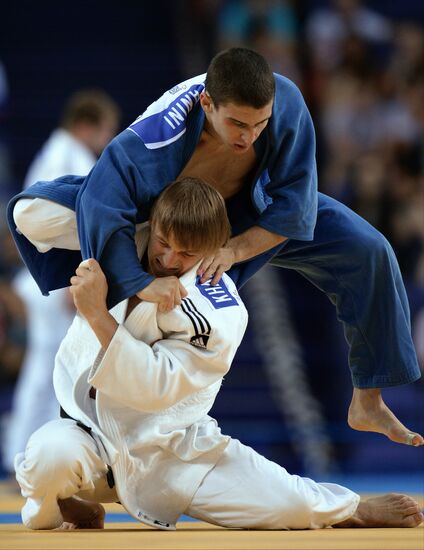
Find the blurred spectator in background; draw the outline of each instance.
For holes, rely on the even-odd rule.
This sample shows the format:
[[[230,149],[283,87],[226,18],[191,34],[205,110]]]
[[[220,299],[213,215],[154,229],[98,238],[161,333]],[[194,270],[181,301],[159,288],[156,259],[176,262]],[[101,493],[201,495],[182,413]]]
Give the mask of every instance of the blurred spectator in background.
[[[306,22],[305,33],[308,46],[314,67],[317,71],[326,73],[339,65],[343,44],[350,35],[355,35],[375,46],[388,43],[392,36],[392,28],[391,23],[388,19],[372,10],[359,0],[332,0],[328,6],[321,6],[312,12]]]
[[[9,402],[8,396],[17,378],[25,351],[26,335],[26,317],[24,304],[11,285],[11,280],[13,276],[21,267],[20,259],[6,222],[6,208],[0,204],[0,331],[0,415]]]
[[[10,391],[10,387],[15,381],[18,375],[22,362],[25,351],[25,326],[26,320],[25,307],[19,296],[10,286],[9,282],[0,276],[0,385],[2,390]]]
[[[179,51],[181,75],[183,79],[205,72],[208,62],[218,51],[236,46],[243,46],[256,50],[264,56],[274,70],[298,82],[300,77],[296,59],[298,46],[298,21],[290,1],[286,0],[174,0],[171,5],[177,44]]]
[[[400,23],[395,27],[394,42],[394,50],[389,65],[389,69],[390,73],[393,77],[394,84],[402,88],[412,79],[413,80],[419,76],[424,77],[424,34],[423,25],[418,23],[405,21]]]
[[[14,457],[17,453],[23,451],[30,435],[43,424],[59,416],[59,408],[54,391],[52,381],[55,354],[74,316],[75,312],[68,289],[61,289],[53,292],[48,296],[43,296],[27,269],[23,268],[14,279],[14,288],[26,306],[28,339],[25,357],[15,390],[10,417],[5,424],[5,435],[3,449],[3,463],[6,470],[12,473]],[[60,126],[51,135],[30,166],[24,184],[24,189],[39,180],[51,180],[66,174],[85,175],[90,171],[103,149],[118,130],[120,114],[118,106],[105,92],[98,90],[86,90],[78,92],[71,96],[64,110]]]
[[[169,7],[172,11],[177,46],[179,51],[180,71],[183,79],[189,78],[194,74],[200,74],[204,72],[210,60],[216,53],[216,28],[215,23],[218,11],[224,0],[172,0]]]
[[[17,378],[25,352],[26,338],[26,317],[24,304],[12,287],[11,281],[14,275],[21,267],[21,262],[6,222],[6,204],[12,193],[12,174],[8,138],[4,123],[9,115],[10,91],[5,67],[0,60],[0,419],[5,410],[10,406],[10,395]]]
[[[299,85],[300,81],[300,72],[297,64],[298,34],[298,23],[295,12],[290,3],[284,0],[231,0],[224,3],[217,20],[218,38],[217,50],[221,50],[237,46],[247,47],[253,49],[265,57],[273,70],[293,80]]]
[[[90,171],[103,149],[112,138],[118,130],[119,112],[117,105],[105,92],[98,90],[79,91],[70,98],[65,108],[59,128],[54,131],[35,158],[28,171],[24,184],[24,188],[40,180],[50,180],[65,174],[85,175]]]

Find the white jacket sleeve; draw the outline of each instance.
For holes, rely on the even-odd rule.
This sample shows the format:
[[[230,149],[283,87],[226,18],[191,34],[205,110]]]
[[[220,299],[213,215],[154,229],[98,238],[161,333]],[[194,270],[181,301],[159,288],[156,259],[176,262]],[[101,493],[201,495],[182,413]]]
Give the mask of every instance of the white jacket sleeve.
[[[131,408],[144,412],[156,412],[172,406],[186,397],[212,384],[222,378],[228,370],[243,336],[247,321],[247,315],[239,317],[240,323],[234,323],[232,327],[227,325],[213,328],[207,348],[198,347],[190,343],[190,332],[186,330],[176,332],[150,346],[134,337],[124,326],[120,325],[107,349],[99,354],[90,372],[88,382],[100,391]]]

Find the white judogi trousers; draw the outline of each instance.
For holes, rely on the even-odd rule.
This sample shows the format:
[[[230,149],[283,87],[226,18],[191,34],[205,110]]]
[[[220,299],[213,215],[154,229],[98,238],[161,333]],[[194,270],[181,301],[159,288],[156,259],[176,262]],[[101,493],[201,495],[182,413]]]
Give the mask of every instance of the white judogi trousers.
[[[339,485],[328,483],[317,483],[310,479],[289,474],[284,468],[268,460],[237,440],[232,439],[217,464],[205,477],[188,508],[183,513],[198,519],[225,527],[268,529],[315,529],[329,526],[349,518],[356,510],[360,497],[351,491]],[[22,511],[22,518],[26,527],[33,529],[52,529],[60,526],[63,520],[57,500],[75,496],[97,502],[115,502],[119,500],[115,488],[109,488],[106,477],[108,467],[101,458],[97,442],[71,419],[58,419],[47,423],[33,434],[29,440],[25,453],[18,454],[15,461],[16,475],[26,501]]]

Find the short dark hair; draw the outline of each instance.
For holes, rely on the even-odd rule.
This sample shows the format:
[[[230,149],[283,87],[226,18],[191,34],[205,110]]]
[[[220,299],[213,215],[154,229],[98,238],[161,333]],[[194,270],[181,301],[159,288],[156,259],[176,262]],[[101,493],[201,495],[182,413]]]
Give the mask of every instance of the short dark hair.
[[[75,124],[83,122],[98,126],[108,117],[119,120],[121,112],[118,106],[114,100],[105,92],[99,89],[86,89],[74,93],[68,100],[64,109],[61,121],[61,126],[69,131]]]
[[[245,48],[230,48],[219,53],[213,58],[208,68],[205,85],[206,92],[210,95],[215,107],[231,102],[236,104],[249,106],[257,109],[265,107],[273,98],[275,90],[275,82],[273,74],[269,65],[265,58],[253,50]]]
[[[150,217],[150,222],[157,225],[165,237],[172,234],[177,243],[188,250],[198,250],[206,254],[212,254],[225,245],[230,238],[231,230],[224,199],[216,189],[199,178],[189,177],[184,177],[167,186],[158,197],[151,210]]]

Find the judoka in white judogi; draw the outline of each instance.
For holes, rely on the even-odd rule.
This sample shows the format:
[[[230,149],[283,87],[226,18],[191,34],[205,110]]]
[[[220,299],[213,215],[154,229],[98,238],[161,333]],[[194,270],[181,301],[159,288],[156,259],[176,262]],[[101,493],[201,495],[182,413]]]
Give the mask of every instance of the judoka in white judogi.
[[[119,501],[132,516],[144,523],[163,529],[174,529],[178,517],[184,513],[222,526],[279,529],[324,527],[344,520],[354,513],[359,501],[358,495],[338,485],[316,483],[312,480],[291,475],[283,468],[258,455],[254,450],[222,434],[216,422],[208,414],[243,336],[247,322],[247,312],[230,278],[225,274],[218,286],[200,285],[196,276],[197,265],[180,278],[188,293],[180,306],[165,314],[159,313],[155,304],[141,301],[126,318],[127,300],[117,305],[111,312],[119,325],[106,351],[102,351],[94,332],[80,315],[76,316],[58,352],[54,374],[54,385],[59,402],[69,416],[91,429],[91,435],[71,419],[60,419],[48,423],[31,436],[25,453],[18,455],[15,463],[18,481],[27,500],[22,511],[23,523],[31,529],[50,529],[60,526],[63,519],[57,500],[75,496],[101,502]],[[137,234],[140,256],[146,247],[148,229],[145,223]],[[113,472],[115,487],[108,487],[108,464]],[[90,398],[90,387],[96,387],[96,400]]]

